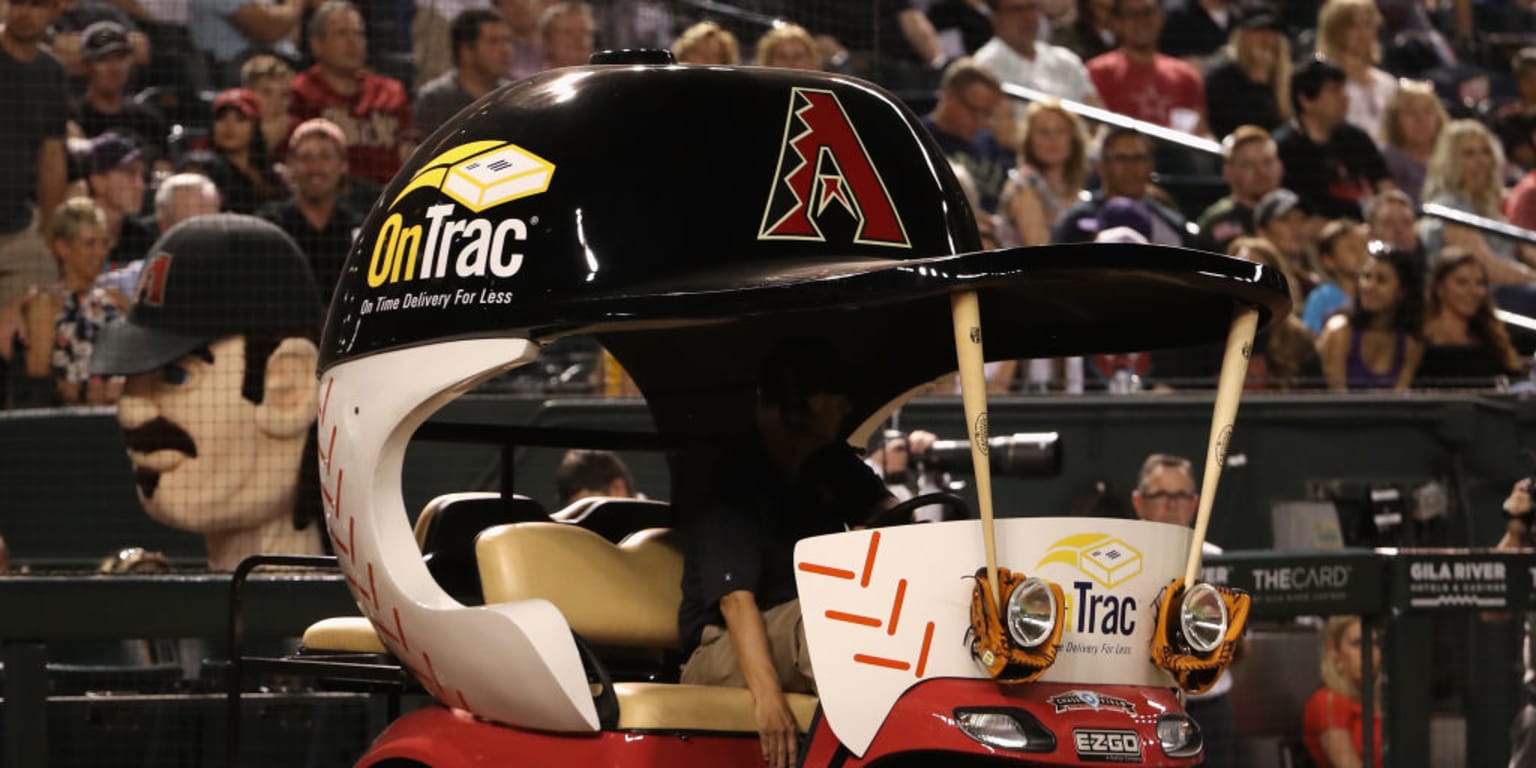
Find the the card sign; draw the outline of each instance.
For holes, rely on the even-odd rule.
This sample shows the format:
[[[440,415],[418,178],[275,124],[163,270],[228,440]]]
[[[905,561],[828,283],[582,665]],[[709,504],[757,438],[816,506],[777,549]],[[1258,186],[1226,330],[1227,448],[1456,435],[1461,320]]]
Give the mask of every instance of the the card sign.
[[[1244,590],[1252,596],[1252,614],[1256,617],[1286,617],[1303,613],[1336,614],[1377,612],[1384,586],[1382,561],[1374,552],[1360,550],[1353,552],[1254,552],[1230,553],[1206,558],[1201,574],[1203,580]]]

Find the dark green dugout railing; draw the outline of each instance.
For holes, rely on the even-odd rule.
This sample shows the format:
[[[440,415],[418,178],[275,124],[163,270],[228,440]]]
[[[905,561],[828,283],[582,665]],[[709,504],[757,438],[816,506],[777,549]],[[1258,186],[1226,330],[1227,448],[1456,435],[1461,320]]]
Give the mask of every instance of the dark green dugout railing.
[[[32,768],[49,765],[48,703],[51,683],[47,667],[51,644],[136,638],[219,638],[230,632],[232,577],[228,574],[189,575],[42,575],[0,576],[0,658],[4,664],[3,704],[0,708],[0,768]],[[308,625],[324,617],[355,614],[356,608],[339,573],[253,576],[245,586],[240,630],[243,637],[282,638],[300,636]],[[206,701],[207,711],[223,713],[223,697]],[[122,765],[137,764],[142,755],[121,755]],[[101,704],[112,704],[112,697],[103,697]]]
[[[1432,620],[1437,614],[1471,613],[1476,616],[1463,658],[1488,683],[1465,697],[1466,766],[1505,765],[1509,756],[1508,729],[1523,703],[1520,675],[1511,673],[1519,657],[1507,640],[1523,613],[1536,609],[1536,551],[1515,552],[1484,549],[1349,549],[1334,551],[1294,552],[1272,551],[1232,552],[1205,558],[1202,578],[1242,589],[1253,597],[1251,619],[1282,619],[1310,615],[1360,615],[1364,637],[1381,630],[1386,702],[1375,702],[1369,684],[1362,690],[1363,722],[1371,722],[1373,710],[1385,703],[1383,764],[1389,768],[1428,768],[1431,764],[1430,728],[1431,702],[1427,671],[1432,667]],[[1373,679],[1372,653],[1362,653],[1363,679]],[[1371,750],[1364,751],[1364,766],[1371,768]]]

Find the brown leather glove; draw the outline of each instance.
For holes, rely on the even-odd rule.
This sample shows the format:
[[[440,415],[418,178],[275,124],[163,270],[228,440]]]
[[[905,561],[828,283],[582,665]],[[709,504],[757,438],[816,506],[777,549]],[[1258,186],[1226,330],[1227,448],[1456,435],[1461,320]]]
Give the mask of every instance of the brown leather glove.
[[[1242,591],[1213,585],[1226,605],[1228,616],[1227,630],[1219,645],[1210,652],[1202,653],[1191,647],[1184,637],[1178,615],[1186,591],[1181,577],[1176,579],[1160,593],[1156,603],[1157,621],[1150,647],[1152,663],[1173,674],[1180,688],[1191,694],[1203,693],[1212,687],[1231,663],[1244,631],[1251,601],[1250,596]]]
[[[971,605],[971,653],[992,677],[1027,682],[1036,679],[1053,663],[1061,640],[1065,602],[1061,588],[1053,582],[1046,581],[1052,591],[1057,607],[1055,626],[1047,639],[1035,648],[1023,648],[1016,644],[1004,623],[1006,597],[1029,577],[1021,573],[1014,573],[1005,568],[998,568],[999,588],[1004,598],[993,595],[984,567],[976,572]]]

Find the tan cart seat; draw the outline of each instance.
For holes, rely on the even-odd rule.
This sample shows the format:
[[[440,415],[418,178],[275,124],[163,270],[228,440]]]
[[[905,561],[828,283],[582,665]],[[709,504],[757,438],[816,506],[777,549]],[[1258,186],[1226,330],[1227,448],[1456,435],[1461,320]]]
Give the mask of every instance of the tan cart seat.
[[[535,523],[491,528],[478,539],[477,554],[487,601],[544,598],[559,607],[574,631],[595,645],[623,648],[677,648],[677,616],[681,595],[682,556],[673,532],[655,528],[630,535],[617,545],[590,531],[572,525]],[[618,727],[623,730],[701,731],[753,733],[757,731],[752,697],[746,689],[659,683],[618,683],[614,686],[619,706]],[[813,696],[789,693],[788,700],[802,731],[808,728],[819,701]]]
[[[388,650],[383,645],[370,621],[363,617],[333,617],[318,621],[305,630],[302,640],[303,648],[308,651],[352,653],[387,654]]]
[[[635,532],[616,545],[593,532],[574,525],[550,522],[498,526],[487,529],[477,539],[476,554],[487,604],[543,598],[558,607],[574,631],[596,647],[661,649],[678,647],[677,611],[681,600],[682,557],[673,533],[662,528]]]
[[[662,528],[633,533],[617,545],[590,531],[571,524],[550,522],[506,525],[489,528],[477,540],[476,553],[487,603],[544,598],[560,608],[573,630],[595,646],[626,650],[676,648],[682,557],[673,533]],[[747,689],[658,683],[615,683],[614,690],[619,706],[619,730],[756,733],[753,699]],[[304,635],[305,649],[365,653],[386,652],[369,620],[360,616],[325,619],[311,626]],[[808,730],[819,700],[803,693],[786,695],[801,731]]]

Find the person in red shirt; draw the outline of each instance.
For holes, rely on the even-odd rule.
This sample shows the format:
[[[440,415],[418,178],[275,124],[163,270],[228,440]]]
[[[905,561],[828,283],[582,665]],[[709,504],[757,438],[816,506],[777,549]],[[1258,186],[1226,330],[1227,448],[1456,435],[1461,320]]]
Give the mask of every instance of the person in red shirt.
[[[1357,768],[1363,763],[1363,709],[1360,697],[1362,686],[1362,634],[1360,618],[1352,616],[1336,616],[1329,619],[1324,630],[1324,648],[1321,664],[1323,684],[1308,700],[1303,714],[1303,742],[1310,756],[1320,768]],[[1381,724],[1379,687],[1374,698],[1377,704],[1373,719],[1374,765],[1381,765]],[[1378,655],[1372,643],[1373,653]]]
[[[409,97],[402,82],[366,70],[367,40],[362,16],[348,0],[327,0],[315,11],[308,28],[308,40],[317,64],[294,77],[292,113],[296,123],[319,117],[333,122],[343,130],[349,145],[349,164],[352,175],[379,184],[387,183],[398,169],[410,148],[404,138],[411,126]]]
[[[1113,8],[1112,25],[1120,43],[1118,48],[1087,61],[1088,72],[1106,107],[1113,111],[1162,126],[1200,135],[1207,135],[1204,86],[1200,73],[1186,62],[1157,53],[1157,44],[1165,19],[1163,10],[1156,0],[1116,0]]]

